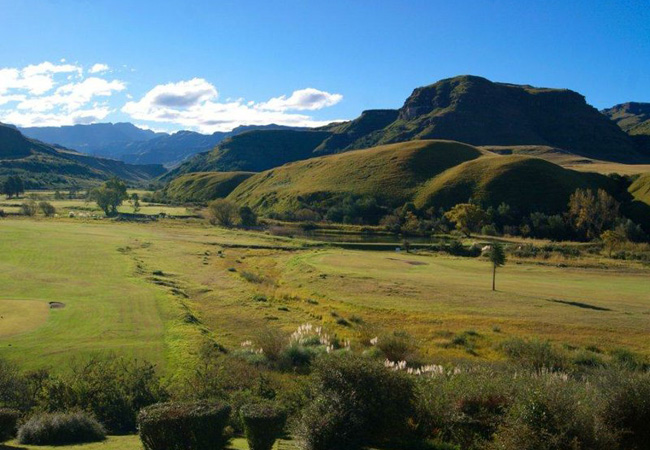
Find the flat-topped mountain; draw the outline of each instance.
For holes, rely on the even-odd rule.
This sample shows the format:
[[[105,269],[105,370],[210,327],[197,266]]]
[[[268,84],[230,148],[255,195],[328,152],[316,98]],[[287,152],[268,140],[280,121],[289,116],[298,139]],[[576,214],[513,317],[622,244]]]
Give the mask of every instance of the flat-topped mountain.
[[[415,89],[399,110],[366,110],[356,120],[333,124],[317,129],[320,134],[293,133],[283,136],[281,145],[275,145],[279,139],[276,134],[261,132],[252,137],[245,133],[219,145],[210,153],[199,155],[168,176],[196,171],[235,170],[258,171],[302,159],[391,143],[425,139],[443,139],[457,141],[479,146],[545,146],[559,149],[575,155],[601,160],[634,163],[650,161],[650,152],[642,142],[629,135],[614,122],[587,103],[582,95],[567,89],[555,89],[493,82],[478,76],[459,76]],[[300,147],[299,152],[285,150]],[[226,152],[228,163],[223,163]]]

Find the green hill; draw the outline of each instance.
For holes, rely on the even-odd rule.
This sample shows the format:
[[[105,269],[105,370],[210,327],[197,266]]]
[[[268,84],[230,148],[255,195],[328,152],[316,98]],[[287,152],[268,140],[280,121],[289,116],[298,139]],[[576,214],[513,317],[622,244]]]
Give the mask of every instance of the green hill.
[[[632,135],[650,135],[650,103],[627,102],[623,104],[615,105],[614,107],[603,110],[602,113],[617,123],[620,128]]]
[[[632,194],[635,199],[644,203],[650,205],[650,173],[646,173],[641,175],[633,182],[629,188],[629,192]]]
[[[375,133],[379,133],[387,126],[396,120],[398,116],[398,110],[370,110],[362,112],[360,117],[352,121],[342,123],[327,128],[333,133],[319,145],[315,150],[316,152],[327,153],[334,153],[352,149],[358,149],[371,147],[367,144],[372,141]]]
[[[226,139],[209,152],[197,155],[193,158],[167,174],[163,179],[168,180],[185,173],[219,171],[227,172],[234,171],[249,171],[258,172],[287,163],[308,158],[314,156],[313,151],[322,141],[332,134],[326,131],[265,130],[251,131]]]
[[[370,149],[353,151],[296,162],[257,174],[242,183],[228,197],[240,204],[250,206],[261,212],[282,212],[308,206],[321,206],[334,204],[342,197],[347,195],[372,196],[384,205],[396,207],[411,199],[419,187],[430,178],[449,168],[481,156],[482,152],[477,148],[457,142],[424,140],[381,146]]]
[[[73,185],[82,186],[89,186],[97,184],[113,176],[121,178],[131,183],[141,183],[161,175],[165,171],[163,167],[158,165],[132,165],[117,161],[88,156],[62,148],[51,146],[25,137],[14,127],[0,125],[0,177],[12,175],[20,175],[25,181],[28,188],[59,188]]]
[[[426,207],[431,206],[448,208],[472,199],[486,205],[498,206],[503,201],[521,213],[537,211],[557,213],[565,210],[570,196],[577,188],[605,189],[611,192],[615,190],[614,182],[602,175],[568,170],[542,159],[523,156],[486,156],[479,159],[461,164],[446,171],[428,182],[417,194],[414,201],[417,207]]]
[[[254,174],[251,172],[200,172],[182,175],[176,178],[166,185],[162,192],[163,196],[170,201],[182,203],[189,202],[207,202],[214,199],[227,197],[239,184]]]

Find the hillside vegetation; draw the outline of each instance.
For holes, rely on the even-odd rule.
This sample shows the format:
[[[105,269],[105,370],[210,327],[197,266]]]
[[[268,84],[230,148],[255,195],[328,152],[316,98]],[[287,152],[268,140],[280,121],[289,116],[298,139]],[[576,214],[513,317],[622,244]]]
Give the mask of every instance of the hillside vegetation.
[[[542,159],[523,156],[488,156],[461,164],[430,180],[418,193],[415,199],[416,206],[421,207],[431,206],[448,208],[471,199],[486,205],[496,206],[503,202],[515,208],[520,212],[531,212],[535,211],[555,213],[565,210],[570,196],[577,188],[596,190],[600,188],[613,192],[615,187],[609,178],[601,175],[568,170]]]
[[[165,175],[164,179],[169,180],[182,174],[194,172],[223,171],[261,171],[287,163],[308,158],[314,156],[313,151],[330,133],[326,131],[265,130],[254,130],[226,139],[218,145],[210,152],[197,155],[187,162]]]
[[[640,175],[632,184],[629,189],[629,192],[633,195],[635,199],[647,204],[650,205],[650,173],[645,173],[647,174]]]
[[[478,149],[468,145],[450,141],[432,141],[428,140],[394,144],[300,161],[257,174],[245,181],[234,190],[230,197],[238,203],[268,212],[273,211],[278,212],[298,208],[302,205],[330,204],[345,195],[372,196],[383,204],[394,207],[410,200],[423,182],[449,168],[466,161],[480,157],[483,153]]]
[[[227,197],[239,184],[254,174],[251,172],[197,172],[183,175],[173,180],[164,188],[162,193],[164,198],[169,201],[182,203],[189,202],[205,202],[219,198]]]
[[[119,177],[127,181],[134,183],[147,181],[164,173],[164,167],[157,165],[132,165],[108,159],[96,158],[65,149],[51,146],[37,141],[25,138],[16,128],[0,125],[0,177],[12,175],[19,175],[25,180],[27,187],[32,188],[77,186],[88,186],[96,184],[113,176]]]

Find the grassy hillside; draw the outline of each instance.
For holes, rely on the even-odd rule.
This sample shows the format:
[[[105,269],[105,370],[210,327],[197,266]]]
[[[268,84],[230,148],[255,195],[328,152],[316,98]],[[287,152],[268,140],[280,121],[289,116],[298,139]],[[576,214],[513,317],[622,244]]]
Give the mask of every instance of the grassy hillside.
[[[548,146],[536,145],[530,145],[528,146],[481,146],[480,148],[499,155],[513,155],[530,156],[546,160],[562,167],[584,172],[592,172],[604,174],[610,174],[614,173],[624,175],[632,175],[650,172],[650,164],[629,164],[600,160],[577,155],[562,149]]]
[[[65,149],[53,147],[35,140],[27,139],[17,130],[11,127],[0,125],[0,177],[16,174],[22,176],[28,188],[58,188],[72,185],[87,186],[94,185],[113,176],[117,176],[129,182],[135,183],[147,181],[164,173],[164,167],[157,165],[131,165],[108,159],[96,158]]]
[[[199,172],[182,175],[172,180],[163,190],[163,194],[165,198],[174,202],[204,202],[228,196],[239,184],[254,174],[251,172]]]
[[[409,200],[422,183],[439,173],[460,163],[480,157],[483,153],[478,149],[468,145],[450,141],[413,141],[311,159],[297,162],[256,174],[238,186],[229,197],[241,204],[245,204],[262,211],[282,211],[298,208],[302,205],[336,202],[337,198],[347,194],[372,196],[387,206],[397,206]]]
[[[362,112],[360,117],[352,121],[329,127],[328,128],[333,134],[325,140],[316,148],[316,152],[327,153],[333,153],[351,149],[369,148],[368,142],[372,142],[372,136],[396,120],[398,116],[398,110],[369,110]]]
[[[225,140],[214,148],[211,152],[199,154],[165,176],[164,180],[170,180],[175,177],[186,173],[197,172],[222,171],[248,171],[257,172],[313,156],[313,150],[332,133],[325,131],[266,130],[256,130],[237,135]]]
[[[641,201],[650,205],[650,173],[645,173],[647,174],[640,175],[632,184],[629,189],[629,192],[633,195],[635,199]]]
[[[607,177],[597,174],[579,172],[565,169],[542,159],[522,156],[487,156],[476,160],[464,163],[450,169],[429,181],[418,193],[415,199],[416,205],[420,207],[432,206],[448,208],[471,199],[479,201],[484,204],[498,206],[502,201],[521,212],[543,211],[548,212],[561,212],[565,210],[570,196],[577,188],[603,188],[613,192],[615,186]]]
[[[601,111],[608,117],[614,121],[625,131],[633,135],[650,135],[650,103],[627,102]]]

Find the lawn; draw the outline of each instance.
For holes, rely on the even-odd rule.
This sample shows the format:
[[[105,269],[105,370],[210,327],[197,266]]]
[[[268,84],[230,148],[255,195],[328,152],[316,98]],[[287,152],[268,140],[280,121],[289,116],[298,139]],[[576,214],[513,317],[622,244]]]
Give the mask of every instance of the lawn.
[[[78,445],[62,446],[39,446],[21,445],[14,442],[11,442],[4,446],[0,445],[0,450],[94,450],[142,450],[142,445],[138,436],[110,436],[105,442]],[[231,450],[248,450],[249,448],[245,439],[238,438],[233,440],[229,448]],[[289,441],[278,441],[274,447],[275,450],[295,450],[295,448]]]
[[[497,292],[491,292],[491,266],[481,258],[458,258],[445,255],[345,250],[332,247],[310,247],[306,242],[254,232],[223,230],[196,221],[166,220],[150,223],[129,223],[106,220],[23,218],[0,220],[0,354],[18,362],[24,367],[58,366],[74,357],[105,350],[146,358],[172,370],[192,367],[202,342],[212,340],[231,348],[269,328],[290,332],[304,322],[319,324],[343,338],[361,338],[402,330],[408,332],[432,360],[495,359],[502,357],[495,344],[511,337],[538,337],[578,347],[595,346],[604,351],[625,347],[650,356],[650,269],[630,262],[568,260],[564,261],[512,260],[497,272]],[[49,308],[49,302],[61,302],[63,307]],[[458,336],[464,336],[466,343],[458,344]]]

